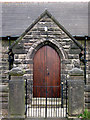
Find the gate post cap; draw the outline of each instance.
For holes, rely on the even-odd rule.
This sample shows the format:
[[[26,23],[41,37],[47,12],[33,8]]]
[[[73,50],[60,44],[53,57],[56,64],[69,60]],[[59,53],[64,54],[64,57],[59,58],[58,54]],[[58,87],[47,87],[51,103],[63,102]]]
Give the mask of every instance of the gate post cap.
[[[83,70],[82,70],[79,68],[76,67],[74,68],[73,69],[69,71],[69,75],[72,76],[83,76]]]
[[[12,68],[9,72],[9,75],[14,76],[23,76],[25,72],[22,68],[18,67],[14,67],[16,68]]]

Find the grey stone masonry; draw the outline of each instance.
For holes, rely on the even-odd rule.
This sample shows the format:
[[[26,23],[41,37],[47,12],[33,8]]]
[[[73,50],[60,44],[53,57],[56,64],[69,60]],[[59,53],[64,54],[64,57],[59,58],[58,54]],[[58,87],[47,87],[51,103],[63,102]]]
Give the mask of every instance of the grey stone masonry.
[[[73,39],[72,40],[69,34],[68,36],[68,33],[64,31],[62,27],[58,24],[57,25],[57,21],[53,19],[53,16],[51,17],[52,16],[48,14],[44,14],[44,16],[41,15],[38,20],[37,18],[34,23],[26,30],[26,33],[23,33],[23,34],[19,39],[15,41],[15,45],[12,49],[14,54],[14,65],[20,67],[22,66],[25,70],[26,71],[25,75],[27,79],[27,92],[28,96],[27,100],[29,105],[33,96],[33,87],[31,88],[29,87],[33,86],[33,63],[34,56],[39,49],[44,46],[47,45],[53,48],[58,54],[60,58],[61,62],[61,81],[63,81],[65,85],[65,79],[68,74],[68,71],[72,69],[74,67],[80,67],[79,52],[80,54],[81,50],[77,45]],[[45,29],[47,26],[47,31],[45,31]]]
[[[86,72],[87,75],[86,76],[87,83],[85,89],[85,108],[89,110],[87,111],[90,111],[90,40],[87,40],[86,45],[87,43],[86,51],[87,49],[86,56],[86,61],[87,59],[86,67],[87,71]]]
[[[4,74],[8,71],[9,67],[8,60],[8,56],[7,52],[8,46],[9,41],[3,41],[2,45],[3,47],[2,62],[3,60],[2,67],[3,65],[2,72],[2,80],[4,85],[8,86],[8,82],[9,84],[9,92],[8,89],[5,89],[3,94],[7,95],[5,96],[7,100],[8,101],[2,102],[6,104],[3,105],[3,116],[8,116],[8,105],[9,107],[9,113],[12,117],[15,116],[23,116],[24,112],[24,102],[25,101],[21,101],[21,97],[22,95],[22,100],[24,99],[24,83],[22,75],[23,75],[22,69],[20,69],[20,67],[24,67],[22,68],[26,71],[24,75],[27,79],[27,93],[28,99],[27,97],[28,105],[29,105],[33,96],[33,87],[31,89],[31,86],[33,86],[33,61],[34,56],[39,49],[44,46],[47,45],[53,48],[58,54],[61,60],[61,81],[63,81],[65,85],[65,79],[68,74],[68,71],[72,69],[74,67],[80,67],[79,54],[81,51],[81,50],[76,43],[68,32],[65,32],[66,30],[58,24],[57,20],[54,19],[52,15],[46,14],[44,14],[44,15],[38,18],[19,38],[15,41],[16,45],[12,47],[12,50],[14,54],[14,62],[13,66],[19,67],[18,68],[14,68],[10,71],[11,79],[9,83],[8,75]],[[47,27],[47,32],[45,31],[45,27]],[[15,42],[13,40],[12,41],[11,43]],[[9,98],[8,100],[8,96],[9,94]],[[80,76],[79,76],[80,78],[82,77]]]
[[[0,98],[1,102],[0,100],[0,106],[2,106],[2,114],[1,112],[0,116],[7,117],[8,115],[8,96],[9,98],[8,93],[9,92],[8,85],[8,80],[9,82],[8,78],[9,79],[7,74],[5,73],[7,73],[9,68],[8,59],[8,53],[7,55],[8,47],[8,40],[2,40],[1,39],[2,43],[0,41],[0,44],[2,44],[2,48],[1,46],[0,48],[2,51],[1,55],[0,56],[1,61],[0,62],[0,81],[3,83],[0,83]]]
[[[11,119],[11,117],[16,118],[16,117],[23,118],[24,117],[25,109],[25,99],[24,101],[25,97],[24,84],[23,75],[24,73],[22,69],[17,67],[18,68],[12,68],[9,73],[11,75],[11,79],[9,83],[9,114]]]
[[[82,70],[78,68],[72,68],[74,69],[70,70],[69,76],[70,74],[70,80],[68,80],[68,110],[69,116],[77,116],[82,113],[83,113],[84,107],[84,83],[83,74],[83,70]]]

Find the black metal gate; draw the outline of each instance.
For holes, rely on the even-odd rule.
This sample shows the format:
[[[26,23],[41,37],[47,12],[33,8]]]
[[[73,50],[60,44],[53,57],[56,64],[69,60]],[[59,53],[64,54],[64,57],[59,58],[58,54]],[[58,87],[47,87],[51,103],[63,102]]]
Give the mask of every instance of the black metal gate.
[[[55,97],[57,98],[49,98],[48,99],[47,94],[45,98],[41,97],[40,98],[38,97],[33,97],[33,94],[31,98],[30,97],[30,101],[28,104],[28,99],[27,95],[28,97],[28,93],[27,90],[28,92],[27,85],[27,79],[26,82],[26,87],[25,85],[26,90],[26,94],[25,98],[26,102],[25,101],[26,105],[26,109],[25,113],[26,117],[31,118],[63,118],[67,117],[67,80],[63,82],[61,82],[61,97],[59,98]],[[37,87],[36,88],[40,87],[40,89],[43,89],[41,88],[46,86],[36,86],[31,85],[30,87],[33,91],[33,87]],[[50,87],[52,90],[52,87],[59,87],[57,86],[47,86]],[[46,90],[46,95],[47,93],[47,87],[45,88]],[[53,90],[52,92],[54,92]]]

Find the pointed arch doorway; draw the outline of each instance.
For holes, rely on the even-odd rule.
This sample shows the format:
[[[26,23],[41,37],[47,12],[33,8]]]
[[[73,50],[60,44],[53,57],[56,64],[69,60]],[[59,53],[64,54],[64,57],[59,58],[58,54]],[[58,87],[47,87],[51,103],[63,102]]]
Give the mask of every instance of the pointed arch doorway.
[[[63,85],[61,81],[61,77],[62,77],[61,73],[61,69],[62,65],[61,63],[62,55],[60,59],[60,54],[56,48],[51,44],[44,44],[44,46],[41,46],[33,55],[33,84],[31,86],[33,92],[30,104],[28,104],[27,115],[30,118],[61,118],[66,117],[66,106],[63,100]]]
[[[36,53],[34,57],[34,67],[33,71],[34,69],[33,80],[33,97],[53,98],[60,98],[60,58],[57,52],[51,47],[47,45],[46,45],[42,47],[41,47]]]

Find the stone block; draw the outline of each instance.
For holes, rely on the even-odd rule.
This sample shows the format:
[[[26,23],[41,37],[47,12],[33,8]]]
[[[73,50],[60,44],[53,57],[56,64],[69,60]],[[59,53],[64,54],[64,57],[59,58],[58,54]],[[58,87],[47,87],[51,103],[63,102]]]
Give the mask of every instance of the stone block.
[[[86,98],[85,99],[85,103],[90,103],[90,97]]]
[[[71,49],[79,49],[79,48],[74,42],[71,46]]]
[[[86,109],[90,109],[90,103],[85,103],[85,107]]]
[[[90,85],[86,85],[85,88],[85,92],[90,92]]]
[[[8,102],[8,97],[0,97],[0,102]]]
[[[8,97],[8,93],[3,93],[5,92],[1,93],[0,92],[0,97]]]
[[[5,92],[9,91],[8,90],[8,85],[0,85],[0,91]]]
[[[79,49],[70,49],[69,54],[80,54],[81,50]]]
[[[73,59],[72,62],[74,66],[75,67],[80,68],[80,60],[78,59]]]
[[[74,68],[73,69],[69,71],[69,75],[72,76],[83,76],[84,73],[83,70],[82,70],[79,68],[76,67]]]
[[[2,115],[5,116],[3,117],[8,116],[8,109],[2,109]]]
[[[22,49],[14,49],[13,52],[15,54],[26,54],[27,52],[24,48]]]
[[[84,107],[84,82],[81,80],[69,80],[68,83],[68,112],[70,116],[76,116],[82,113],[83,113]]]
[[[8,102],[6,103],[2,103],[2,109],[8,109]],[[1,103],[0,105],[1,107]]]
[[[9,82],[9,111],[10,117],[20,117],[20,118],[24,117],[25,109],[25,84],[23,79],[24,71],[20,68],[19,67],[11,69],[9,73],[11,76],[11,80]]]
[[[69,79],[74,80],[80,80],[84,81],[84,76],[80,76],[72,75],[74,76],[70,76]]]
[[[66,60],[62,60],[61,63],[64,64],[71,64],[71,60],[69,59],[64,59]]]
[[[14,68],[13,68],[9,71],[9,75],[14,76],[20,76],[24,75],[25,71],[18,67]]]
[[[16,116],[23,116],[25,111],[25,105],[24,101],[25,97],[24,85],[24,81],[22,80],[20,80],[18,78],[15,79],[18,79],[18,80],[14,81],[16,80],[11,80],[9,83],[9,110],[11,117]]]

